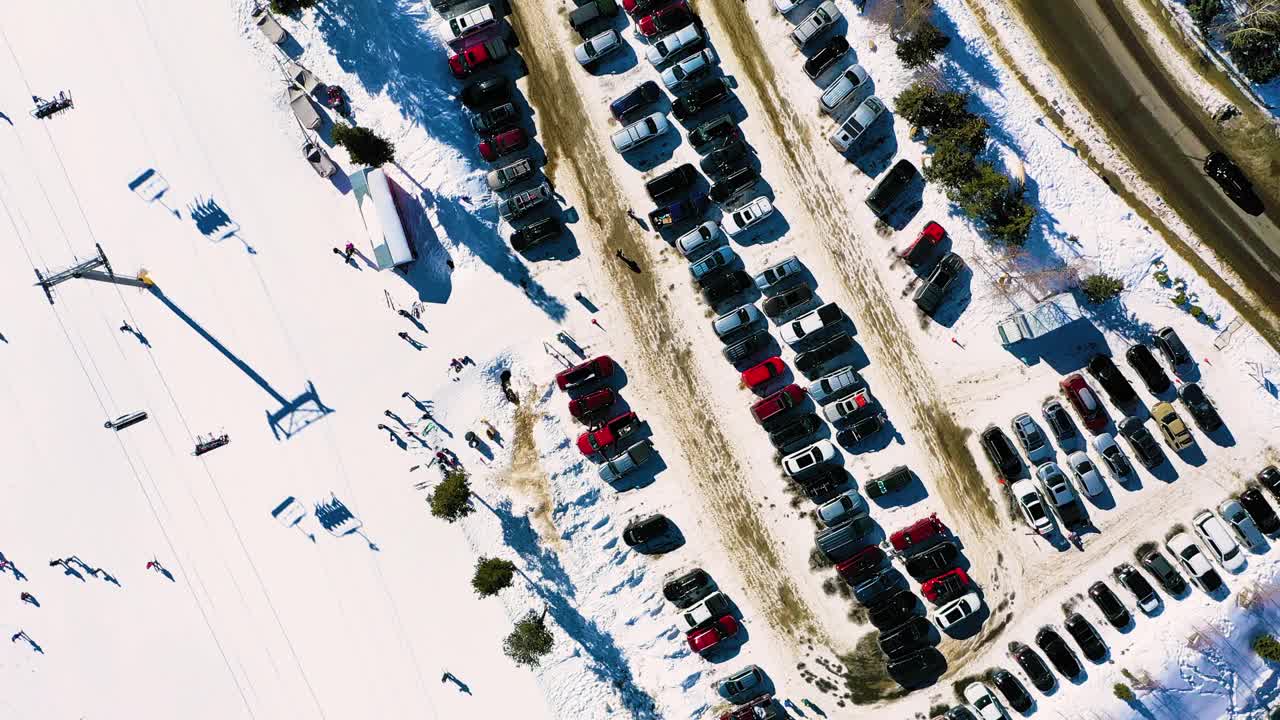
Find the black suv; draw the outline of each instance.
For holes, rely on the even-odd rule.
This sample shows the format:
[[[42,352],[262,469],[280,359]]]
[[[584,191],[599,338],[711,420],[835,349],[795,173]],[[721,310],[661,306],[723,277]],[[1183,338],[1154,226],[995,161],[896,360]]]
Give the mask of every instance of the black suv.
[[[825,363],[850,349],[853,344],[852,336],[845,332],[834,336],[810,350],[796,354],[794,366],[804,375],[808,377],[819,372]]]
[[[1140,609],[1146,612],[1150,612],[1144,607],[1160,601],[1153,587],[1139,571],[1130,564],[1124,563],[1114,569],[1114,576],[1118,582],[1134,596]]]
[[[998,426],[991,424],[983,431],[981,438],[983,449],[1001,477],[1008,479],[1019,473],[1022,468],[1022,461],[1007,435]]]
[[[779,317],[797,308],[807,305],[815,297],[812,290],[807,284],[798,284],[782,293],[766,299],[762,304],[762,311],[770,317]]]
[[[878,599],[876,603],[869,608],[869,620],[876,628],[888,628],[898,626],[914,615],[917,604],[917,597],[909,591],[904,589],[898,589],[897,592],[890,593]]]
[[[884,420],[884,414],[872,411],[846,417],[845,422],[848,426],[838,432],[836,436],[836,442],[844,448],[849,449],[866,438],[878,432],[883,428]]]
[[[703,299],[710,304],[714,304],[733,296],[753,285],[752,279],[746,272],[739,270],[717,272],[701,281]]]
[[[1170,380],[1162,367],[1158,363],[1148,347],[1142,344],[1138,344],[1129,348],[1125,354],[1126,359],[1130,366],[1134,368],[1149,390],[1154,394],[1164,393],[1170,386]]]
[[[697,177],[697,172],[691,164],[685,163],[646,182],[645,187],[647,192],[656,204],[662,205],[672,201],[676,198],[691,185]]]
[[[904,686],[913,686],[929,682],[942,673],[946,666],[945,659],[937,650],[931,647],[925,647],[898,659],[893,659],[888,663],[886,668],[889,675]]]
[[[562,231],[562,226],[556,218],[543,218],[530,223],[512,233],[510,240],[512,248],[518,252],[524,252],[538,244],[556,238]]]
[[[755,184],[759,180],[759,175],[755,168],[748,165],[738,169],[722,179],[711,187],[708,194],[712,201],[719,203],[724,203]]]
[[[879,634],[878,642],[881,652],[891,658],[906,654],[927,645],[931,635],[932,625],[925,617],[915,616],[902,625]]]
[[[1090,586],[1088,594],[1110,624],[1117,629],[1127,626],[1131,621],[1130,613],[1116,595],[1105,583],[1099,581]]]
[[[465,86],[461,92],[460,97],[466,107],[475,109],[494,105],[509,98],[511,87],[510,83],[504,76],[495,76],[472,82]]]
[[[518,122],[519,114],[514,104],[509,102],[481,112],[471,118],[471,124],[476,133],[484,135],[489,135],[512,126]]]
[[[1083,669],[1075,655],[1062,637],[1051,627],[1046,626],[1037,632],[1035,641],[1057,670],[1065,677],[1069,679],[1077,677]]]
[[[1052,673],[1045,662],[1035,650],[1021,643],[1016,643],[1011,653],[1013,658],[1027,675],[1035,687],[1042,692],[1047,692],[1053,688],[1056,682]]]
[[[1215,181],[1227,196],[1249,215],[1260,215],[1264,210],[1263,203],[1254,192],[1250,182],[1239,166],[1224,153],[1216,151],[1210,153],[1205,159],[1203,167],[1205,174]]]
[[[774,448],[784,454],[790,452],[793,448],[798,450],[798,445],[805,442],[814,433],[818,431],[822,424],[817,415],[811,413],[806,415],[794,418],[793,422],[769,434],[769,439]]]
[[[1090,359],[1087,368],[1090,374],[1094,376],[1112,399],[1118,405],[1128,404],[1137,401],[1137,395],[1129,381],[1122,374],[1109,355],[1097,354]]]
[[[918,580],[936,577],[939,573],[952,567],[959,554],[957,546],[952,541],[943,541],[926,550],[911,557],[905,564],[905,568],[910,575]]]
[[[688,140],[695,149],[703,148],[718,138],[731,138],[740,137],[740,130],[731,115],[725,114],[700,125],[688,133]]]
[[[695,567],[687,572],[671,577],[664,583],[663,590],[664,597],[678,608],[683,609],[687,608],[707,597],[714,589],[714,585],[709,574],[700,568]]]
[[[1117,424],[1120,434],[1125,437],[1134,453],[1142,464],[1149,469],[1153,468],[1161,464],[1164,459],[1164,454],[1157,442],[1141,420],[1133,416],[1127,416]]]
[[[919,173],[913,164],[905,159],[900,159],[873,188],[865,199],[865,203],[877,217],[883,216],[892,206],[898,195],[902,193]]]
[[[992,672],[991,679],[996,688],[1001,692],[1008,703],[1014,710],[1020,713],[1024,713],[1032,707],[1033,700],[1021,682],[1011,673],[1003,669],[997,669]]]
[[[1085,657],[1094,662],[1099,662],[1106,656],[1107,648],[1097,631],[1088,620],[1078,613],[1070,613],[1064,623],[1064,627],[1080,647]]]
[[[1158,550],[1154,549],[1140,556],[1139,561],[1144,568],[1153,575],[1166,591],[1172,595],[1179,595],[1188,589],[1185,581],[1166,557]]]
[[[829,39],[825,45],[804,62],[804,71],[811,80],[815,80],[820,76],[837,61],[847,53],[850,48],[847,38],[842,35],[835,35]]]
[[[1239,502],[1253,519],[1262,533],[1270,535],[1280,530],[1280,519],[1257,487],[1251,485],[1239,495]]]
[[[700,161],[700,167],[705,174],[714,179],[725,176],[743,165],[749,163],[748,148],[745,142],[739,137],[727,138],[723,145],[713,150]]]
[[[1192,363],[1190,352],[1172,327],[1166,326],[1156,331],[1154,343],[1172,367]]]
[[[1268,465],[1258,472],[1256,478],[1260,484],[1270,492],[1275,497],[1280,498],[1280,470],[1274,465]]]
[[[672,114],[679,120],[685,120],[703,111],[728,96],[729,88],[728,81],[722,77],[713,77],[702,81],[682,96],[675,99],[672,104]]]
[[[1185,384],[1179,388],[1178,395],[1197,424],[1206,432],[1213,432],[1222,427],[1223,422],[1213,403],[1205,393],[1199,384],[1193,382]]]

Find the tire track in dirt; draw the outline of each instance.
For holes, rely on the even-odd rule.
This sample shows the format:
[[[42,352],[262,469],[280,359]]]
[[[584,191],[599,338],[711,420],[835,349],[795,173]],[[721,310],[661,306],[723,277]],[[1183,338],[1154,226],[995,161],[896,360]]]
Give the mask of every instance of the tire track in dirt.
[[[752,502],[752,495],[743,480],[747,473],[728,449],[732,447],[711,410],[715,406],[705,396],[688,349],[689,341],[678,332],[679,320],[664,310],[668,298],[652,272],[632,273],[619,263],[605,262],[603,266],[620,300],[628,309],[627,322],[640,350],[641,367],[632,367],[665,396],[681,398],[677,412],[668,414],[693,473],[691,478],[704,498],[703,506],[720,529],[724,544],[743,575],[747,592],[772,626],[797,640],[803,635],[824,635],[814,614],[801,597],[782,562],[774,540]],[[655,259],[626,216],[626,204],[601,149],[598,130],[593,128],[569,67],[567,47],[550,22],[564,22],[553,3],[512,3],[512,21],[523,41],[520,47],[529,70],[527,91],[529,102],[539,117],[537,138],[548,156],[546,171],[552,182],[577,184],[584,214],[600,232],[589,235],[597,247],[597,258],[607,257],[619,249],[645,267],[653,267]]]

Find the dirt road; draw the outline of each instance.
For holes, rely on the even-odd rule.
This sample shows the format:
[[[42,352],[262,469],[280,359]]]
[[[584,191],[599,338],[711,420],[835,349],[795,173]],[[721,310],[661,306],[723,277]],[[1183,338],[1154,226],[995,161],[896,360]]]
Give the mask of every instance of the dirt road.
[[[1128,14],[1107,0],[1065,0],[1061,2],[1017,0],[1014,4],[1044,50],[1045,57],[1054,64],[1132,164],[1217,255],[1236,272],[1273,315],[1269,319],[1249,318],[1274,344],[1278,331],[1274,318],[1280,314],[1280,205],[1270,201],[1266,214],[1255,218],[1241,212],[1200,169],[1201,159],[1210,151],[1222,147],[1221,133],[1165,73],[1159,57],[1147,46]]]

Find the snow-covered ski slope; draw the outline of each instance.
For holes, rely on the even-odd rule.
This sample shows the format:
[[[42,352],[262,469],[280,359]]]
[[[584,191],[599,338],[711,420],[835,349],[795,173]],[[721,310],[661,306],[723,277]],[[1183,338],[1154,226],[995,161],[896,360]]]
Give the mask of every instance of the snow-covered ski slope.
[[[501,641],[511,626],[500,601],[477,599],[469,585],[474,556],[460,530],[432,519],[413,483],[436,470],[406,471],[422,459],[400,450],[377,428],[387,409],[411,418],[405,390],[426,398],[443,382],[451,356],[488,357],[523,333],[547,332],[556,303],[525,303],[509,258],[457,252],[457,244],[503,246],[460,200],[443,195],[413,221],[425,255],[413,277],[347,266],[329,248],[363,240],[347,184],[317,178],[298,152],[303,138],[285,107],[282,77],[249,20],[247,3],[128,1],[7,3],[0,10],[0,254],[0,406],[5,410],[0,439],[0,550],[28,580],[0,574],[0,628],[7,637],[24,630],[44,650],[39,655],[20,642],[0,646],[0,716],[7,719],[120,718],[365,718],[550,717],[534,678],[501,655]],[[348,84],[363,119],[382,118],[402,150],[397,178],[415,194],[466,193],[466,178],[441,191],[442,178],[458,176],[456,148],[427,134],[458,120],[447,93],[424,86],[413,108],[428,125],[413,127],[378,84],[372,97]],[[132,276],[145,267],[159,292],[75,280],[57,287],[52,308],[35,282],[34,268],[56,270],[93,256],[100,243],[117,274]],[[356,535],[335,538],[316,525],[312,507],[335,496],[354,512],[377,551]],[[49,96],[72,90],[76,107],[43,122],[28,116],[31,95]],[[120,587],[91,576],[78,579],[47,562],[72,555],[117,577]],[[300,532],[282,526],[269,513],[289,495],[309,511]],[[196,434],[229,433],[230,445],[195,459]],[[145,409],[150,419],[116,434],[102,427],[108,418]],[[426,301],[422,332],[390,310]],[[356,57],[373,71],[399,74],[396,58]],[[312,386],[326,412],[309,396],[296,414],[280,413]],[[427,346],[417,352],[395,335],[404,329]],[[467,684],[471,695],[439,679],[446,670]],[[129,184],[150,168],[153,181],[136,193]],[[159,559],[176,581],[144,568]],[[287,439],[288,423],[315,421]],[[39,599],[39,609],[18,599],[24,589]],[[119,329],[124,322],[137,329],[150,345]],[[331,148],[347,171],[345,151]]]

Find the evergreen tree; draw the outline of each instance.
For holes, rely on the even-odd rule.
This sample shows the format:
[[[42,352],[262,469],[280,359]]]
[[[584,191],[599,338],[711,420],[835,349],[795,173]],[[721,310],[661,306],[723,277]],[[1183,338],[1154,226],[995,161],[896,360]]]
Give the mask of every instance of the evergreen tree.
[[[433,516],[441,518],[451,523],[471,513],[476,509],[470,503],[471,495],[467,475],[461,471],[452,471],[431,491],[427,499]]]
[[[960,126],[937,132],[930,140],[934,148],[931,161],[924,174],[928,181],[937,182],[949,189],[958,188],[973,174],[977,155],[985,149],[987,124],[985,120],[974,116]]]
[[[1119,279],[1104,273],[1095,273],[1087,276],[1082,279],[1080,287],[1089,301],[1096,304],[1105,302],[1118,296],[1124,288],[1123,282]]]
[[[988,228],[994,238],[1007,244],[1022,245],[1026,242],[1036,210],[1027,202],[1019,196],[1006,196],[998,200],[991,216],[987,220]]]
[[[931,132],[962,125],[974,117],[965,108],[968,98],[967,94],[947,91],[940,91],[918,80],[907,88],[894,99],[894,110],[911,124],[925,129]]]
[[[1280,641],[1277,641],[1276,637],[1270,634],[1263,633],[1255,637],[1252,643],[1252,648],[1258,656],[1269,662],[1280,662]]]
[[[473,588],[482,598],[494,595],[512,584],[515,566],[512,562],[495,558],[480,558],[477,563],[472,582]]]
[[[1223,9],[1222,0],[1188,0],[1187,8],[1191,16],[1202,33],[1206,32]]]
[[[365,127],[352,127],[343,123],[336,123],[332,131],[332,138],[335,143],[342,146],[348,151],[351,161],[358,164],[376,168],[394,160],[395,149],[393,144]]]
[[[281,14],[294,14],[299,12],[304,9],[313,7],[317,4],[317,0],[271,0],[270,7],[273,12]]]
[[[950,37],[941,32],[938,28],[926,20],[913,33],[899,44],[896,49],[897,56],[907,68],[914,69],[930,64],[937,56],[950,42]]]
[[[971,218],[986,220],[994,220],[998,218],[999,203],[1009,194],[1010,180],[988,163],[977,164],[974,174],[953,194],[949,194]]]
[[[1127,685],[1123,683],[1115,683],[1113,686],[1113,694],[1119,699],[1125,702],[1131,702],[1135,700],[1135,696],[1131,688]]]
[[[516,623],[512,632],[504,641],[503,652],[518,664],[536,667],[540,664],[541,658],[552,650],[555,638],[545,626],[545,611],[540,615],[531,609],[523,618]]]

